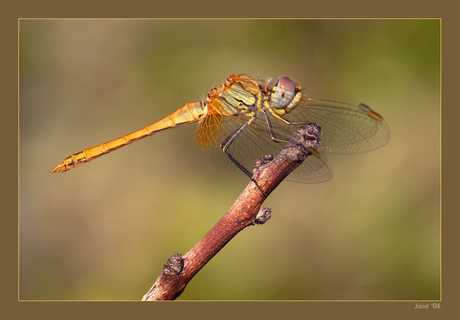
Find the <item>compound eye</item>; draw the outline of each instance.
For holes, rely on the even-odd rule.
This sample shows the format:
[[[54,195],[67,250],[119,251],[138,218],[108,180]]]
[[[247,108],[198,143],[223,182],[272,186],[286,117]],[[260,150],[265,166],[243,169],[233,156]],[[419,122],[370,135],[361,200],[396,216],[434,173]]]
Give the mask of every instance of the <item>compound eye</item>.
[[[289,105],[295,96],[295,84],[290,78],[286,77],[281,77],[278,81],[275,87],[275,91],[272,93],[272,97],[273,107],[277,109],[282,109]]]

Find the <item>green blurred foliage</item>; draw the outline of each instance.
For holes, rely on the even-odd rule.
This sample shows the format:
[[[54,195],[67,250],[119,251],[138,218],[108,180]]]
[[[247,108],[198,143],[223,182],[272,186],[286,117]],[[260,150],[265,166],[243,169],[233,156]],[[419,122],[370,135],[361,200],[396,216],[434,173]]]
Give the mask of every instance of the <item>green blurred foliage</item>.
[[[281,300],[358,299],[423,300],[440,298],[440,20],[65,20],[20,20],[20,299],[139,300],[160,274],[162,266],[174,252],[185,253],[220,219],[246,185],[247,178],[208,163],[193,142],[195,126],[167,131],[131,145],[64,174],[49,174],[52,167],[71,154],[139,129],[163,117],[189,101],[201,99],[214,86],[235,73],[257,74],[262,78],[286,75],[301,83],[308,94],[363,101],[385,117],[391,128],[391,139],[389,145],[372,153],[349,156],[327,156],[335,176],[332,181],[314,186],[285,182],[263,204],[273,209],[273,218],[264,225],[246,229],[231,241],[190,283],[180,299],[185,300]]]

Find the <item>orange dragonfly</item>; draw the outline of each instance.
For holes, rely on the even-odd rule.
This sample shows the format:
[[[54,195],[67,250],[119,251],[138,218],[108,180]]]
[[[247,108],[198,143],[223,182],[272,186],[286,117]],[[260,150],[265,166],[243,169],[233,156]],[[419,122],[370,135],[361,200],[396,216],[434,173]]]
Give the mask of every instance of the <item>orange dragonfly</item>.
[[[323,182],[332,178],[332,174],[327,165],[322,153],[352,154],[370,151],[381,147],[389,141],[389,128],[385,120],[377,113],[364,104],[314,97],[302,93],[302,87],[287,77],[281,77],[276,83],[256,79],[246,75],[236,74],[231,76],[223,83],[211,90],[204,101],[189,102],[164,118],[146,127],[119,138],[79,152],[67,157],[50,172],[64,172],[133,142],[167,129],[175,128],[198,122],[195,138],[198,145],[209,159],[224,167],[245,173],[252,179],[251,171],[257,159],[269,154],[277,155],[290,138],[293,132],[302,126],[315,122],[321,126],[321,141],[317,150],[310,150],[315,156],[308,157],[303,164],[288,176],[287,180],[309,183]]]

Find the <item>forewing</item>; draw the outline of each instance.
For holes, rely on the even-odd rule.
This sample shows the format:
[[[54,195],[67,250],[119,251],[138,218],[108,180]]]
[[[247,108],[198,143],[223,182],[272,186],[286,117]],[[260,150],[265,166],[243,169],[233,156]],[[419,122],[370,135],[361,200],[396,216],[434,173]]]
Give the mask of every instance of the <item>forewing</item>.
[[[321,144],[317,151],[323,152],[341,154],[347,154],[367,152],[380,148],[388,142],[389,138],[389,128],[387,123],[382,117],[365,105],[356,103],[322,98],[304,97],[301,103],[288,114],[283,117],[291,122],[307,122],[314,121],[322,126]]]

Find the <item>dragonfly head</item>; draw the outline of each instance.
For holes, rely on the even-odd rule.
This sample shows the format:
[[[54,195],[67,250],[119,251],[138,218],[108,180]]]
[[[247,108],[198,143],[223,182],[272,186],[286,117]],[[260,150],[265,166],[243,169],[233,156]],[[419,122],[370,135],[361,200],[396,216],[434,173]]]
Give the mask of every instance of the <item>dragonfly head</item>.
[[[289,105],[295,96],[295,84],[290,78],[286,77],[281,77],[277,82],[273,90],[272,96],[272,100],[274,108],[278,109],[282,109]]]
[[[280,115],[285,115],[283,114],[288,113],[298,105],[302,98],[302,95],[299,90],[291,79],[287,77],[281,77],[273,88],[272,90],[271,99],[274,112]]]

